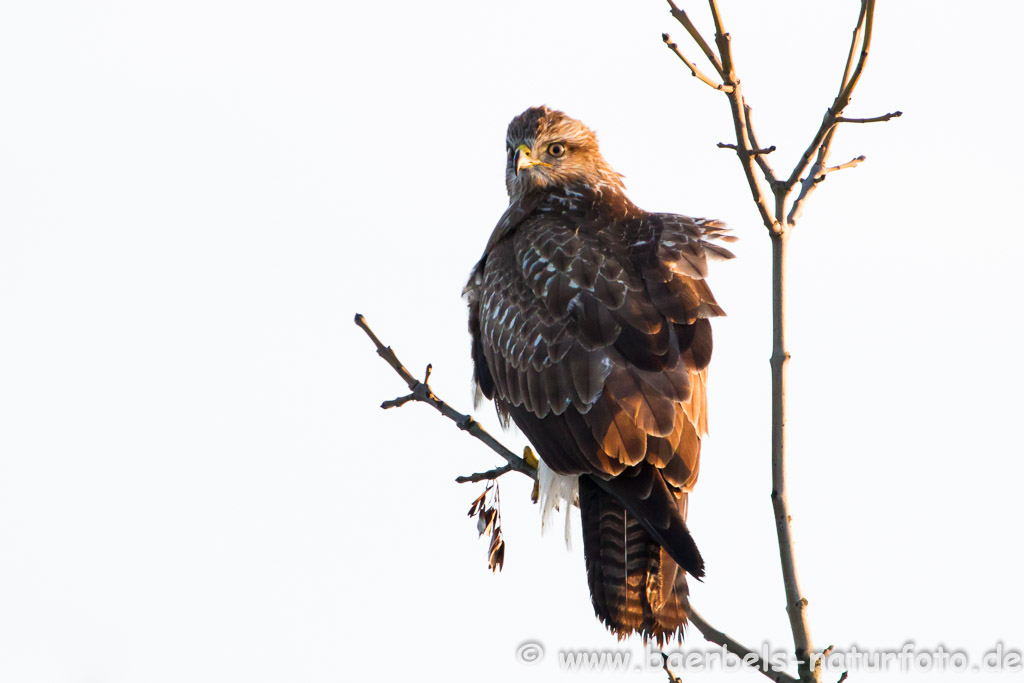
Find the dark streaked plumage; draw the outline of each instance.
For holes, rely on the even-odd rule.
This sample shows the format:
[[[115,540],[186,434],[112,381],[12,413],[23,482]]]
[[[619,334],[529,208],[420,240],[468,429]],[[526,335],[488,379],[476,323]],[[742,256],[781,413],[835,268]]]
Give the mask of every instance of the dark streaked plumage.
[[[635,632],[659,642],[681,635],[688,609],[685,572],[703,577],[704,562],[685,524],[686,498],[697,478],[701,438],[707,431],[705,387],[712,346],[710,318],[723,314],[705,282],[708,258],[730,258],[732,254],[710,240],[729,240],[722,222],[641,211],[626,196],[620,176],[604,161],[592,131],[560,112],[541,107],[528,109],[512,121],[508,129],[506,179],[510,205],[495,228],[467,284],[476,386],[482,395],[494,400],[502,420],[510,419],[525,433],[546,465],[561,475],[580,475],[579,492],[588,578],[596,615],[621,638]]]

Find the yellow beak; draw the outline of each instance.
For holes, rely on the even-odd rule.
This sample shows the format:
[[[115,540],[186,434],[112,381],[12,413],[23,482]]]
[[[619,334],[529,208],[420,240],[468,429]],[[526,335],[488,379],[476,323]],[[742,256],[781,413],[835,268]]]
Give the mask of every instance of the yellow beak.
[[[532,150],[524,143],[520,143],[516,149],[514,158],[515,174],[518,176],[521,170],[540,165],[545,166],[550,166],[550,164],[531,158]]]

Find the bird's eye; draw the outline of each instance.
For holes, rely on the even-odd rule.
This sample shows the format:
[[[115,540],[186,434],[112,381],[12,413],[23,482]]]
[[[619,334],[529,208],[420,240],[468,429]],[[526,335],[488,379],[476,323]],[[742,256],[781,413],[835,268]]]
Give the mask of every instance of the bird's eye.
[[[513,153],[513,149],[511,145],[510,144],[506,144],[506,151],[507,157],[511,158]]]
[[[556,142],[548,146],[548,152],[551,156],[556,158],[564,156],[566,152],[566,146],[562,143]]]

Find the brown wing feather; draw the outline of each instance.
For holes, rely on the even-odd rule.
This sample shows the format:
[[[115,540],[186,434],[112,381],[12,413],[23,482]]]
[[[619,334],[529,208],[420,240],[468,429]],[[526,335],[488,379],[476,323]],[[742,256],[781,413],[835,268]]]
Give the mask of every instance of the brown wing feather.
[[[700,438],[706,431],[706,399],[703,390],[712,344],[707,317],[722,314],[704,280],[708,257],[723,256],[723,250],[709,250],[707,238],[724,237],[722,223],[665,214],[640,214],[624,221],[608,216],[577,216],[534,211],[513,227],[506,225],[510,210],[499,226],[503,232],[476,270],[469,286],[478,383],[483,394],[542,418],[576,411],[590,429],[594,441],[577,444],[581,449],[565,458],[568,472],[615,475],[620,468],[609,463],[631,466],[645,459],[663,469],[671,458],[665,445],[654,440],[665,438],[690,471],[696,471]],[[678,417],[680,412],[692,424],[688,431]],[[596,444],[604,454],[585,453]]]
[[[636,209],[601,213],[591,204],[574,211],[572,201],[563,197],[558,206],[506,213],[467,286],[476,381],[481,393],[489,398],[523,430],[547,465],[559,473],[588,475],[589,509],[584,509],[588,572],[597,613],[621,633],[637,630],[660,639],[678,628],[687,613],[684,570],[701,577],[704,563],[684,524],[686,499],[698,476],[701,437],[707,432],[705,381],[713,343],[708,318],[724,314],[704,281],[708,258],[730,258],[730,252],[707,241],[727,238],[722,223],[665,214],[646,214]],[[635,550],[621,567],[615,559],[628,548],[609,545],[613,536]]]

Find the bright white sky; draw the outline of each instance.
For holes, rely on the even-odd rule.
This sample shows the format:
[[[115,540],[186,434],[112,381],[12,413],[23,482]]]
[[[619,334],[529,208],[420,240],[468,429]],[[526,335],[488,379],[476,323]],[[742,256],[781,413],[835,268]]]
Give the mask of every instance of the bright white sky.
[[[466,510],[482,485],[456,485],[453,477],[494,466],[499,460],[421,404],[385,413],[376,406],[404,389],[351,321],[358,310],[417,375],[431,361],[435,391],[458,408],[469,410],[471,369],[461,286],[506,202],[502,180],[504,127],[524,107],[546,102],[593,126],[636,202],[649,209],[725,218],[741,237],[735,261],[716,265],[710,281],[730,317],[717,323],[711,394],[711,427],[689,521],[709,568],[693,599],[708,619],[750,646],[790,647],[769,497],[769,247],[733,154],[714,145],[732,139],[725,98],[696,81],[660,42],[667,30],[697,59],[661,0],[628,3],[590,0],[428,3],[204,2],[10,2],[0,9],[0,630],[0,680],[24,682],[310,682],[440,676],[452,681],[584,680],[557,668],[557,649],[618,647],[591,614],[580,542],[568,553],[556,533],[543,537],[525,478],[502,480],[506,569],[492,576]],[[970,11],[968,2],[881,2],[870,64],[848,114],[868,117],[901,108],[900,121],[841,129],[833,161],[868,155],[862,167],[833,176],[815,194],[791,243],[791,495],[800,571],[818,646],[962,648],[975,660],[999,641],[1024,648],[1021,534],[1022,247],[1018,141],[1021,10]],[[857,2],[722,2],[744,85],[775,167],[788,172],[834,94],[857,9]],[[513,660],[517,645],[542,641],[549,658],[529,670]],[[664,674],[631,672],[601,679],[655,682]],[[994,674],[950,676],[945,680],[1010,680]],[[497,433],[493,412],[485,405],[477,416]],[[705,6],[685,3],[707,30]],[[895,680],[862,672],[852,680]],[[722,677],[691,672],[689,682]]]

